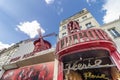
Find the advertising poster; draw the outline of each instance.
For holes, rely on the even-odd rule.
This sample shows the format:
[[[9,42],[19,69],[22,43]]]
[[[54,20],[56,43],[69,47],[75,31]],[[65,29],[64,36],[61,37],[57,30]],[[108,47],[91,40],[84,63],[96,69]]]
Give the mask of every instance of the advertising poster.
[[[44,63],[35,65],[27,66],[20,68],[12,70],[10,70],[6,71],[2,77],[2,80],[53,80],[54,66],[54,62],[46,62],[48,63]]]

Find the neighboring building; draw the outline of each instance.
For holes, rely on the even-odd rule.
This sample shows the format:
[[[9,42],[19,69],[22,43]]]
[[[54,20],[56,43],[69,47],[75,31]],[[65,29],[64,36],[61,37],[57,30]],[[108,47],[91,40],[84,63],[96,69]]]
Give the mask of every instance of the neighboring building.
[[[87,9],[83,9],[83,10],[72,16],[60,22],[59,32],[58,39],[56,47],[56,49],[51,47],[51,44],[47,41],[41,38],[38,39],[33,41],[34,40],[25,40],[18,43],[8,49],[4,50],[0,52],[0,67],[1,71],[0,74],[0,78],[3,80],[55,80],[120,80],[120,55],[118,51],[120,51],[120,45],[119,47],[120,39],[120,33],[119,35],[120,29],[120,19],[104,25],[100,26],[99,24],[92,15]]]
[[[119,19],[109,23],[102,25],[101,28],[109,34],[109,35],[115,43],[117,47],[117,49],[120,53],[120,44],[119,46],[120,42],[120,17]]]
[[[1,78],[3,73],[4,73],[5,70],[3,69],[3,65],[5,65],[11,57],[11,56],[15,54],[17,49],[19,46],[20,45],[16,44],[7,49],[3,49],[0,53],[0,78]]]

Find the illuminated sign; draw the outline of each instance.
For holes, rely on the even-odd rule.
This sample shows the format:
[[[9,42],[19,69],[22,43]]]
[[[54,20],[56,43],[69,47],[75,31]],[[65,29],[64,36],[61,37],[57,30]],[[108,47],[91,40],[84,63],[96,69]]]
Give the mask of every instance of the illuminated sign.
[[[100,79],[103,80],[101,79],[107,80],[111,80],[107,77],[106,76],[105,74],[94,74],[91,72],[86,72],[83,74],[85,78],[85,80],[92,79]]]
[[[104,67],[109,66],[113,66],[113,64],[112,64],[110,59],[106,57],[102,58],[97,58],[99,59],[89,58],[85,60],[81,61],[80,60],[71,62],[64,63],[64,70],[69,70],[67,71],[71,70],[75,70],[73,71],[86,69],[95,68]]]
[[[103,40],[105,44],[110,45],[108,43],[109,41],[111,45],[112,42],[113,44],[114,45],[113,41],[111,39],[107,34],[107,33],[100,29],[87,29],[89,30],[84,30],[78,31],[72,34],[68,34],[70,35],[64,37],[58,41],[56,51],[57,52],[61,51],[63,49],[64,51],[64,48],[69,48],[69,47],[74,45],[80,47],[82,45],[84,46],[82,47],[87,47],[83,45],[88,44],[89,41],[90,43],[89,44],[94,47],[95,46],[101,46],[100,44],[102,44],[102,43],[98,43],[102,41],[103,42]],[[111,46],[108,47],[111,48]],[[77,49],[76,46],[75,49]],[[112,49],[114,49],[113,46]],[[83,43],[84,43],[86,44],[82,44]],[[102,47],[103,46],[105,45],[102,45]],[[69,49],[68,52],[70,51]],[[93,42],[94,40],[94,44]],[[80,51],[80,48],[79,49]]]

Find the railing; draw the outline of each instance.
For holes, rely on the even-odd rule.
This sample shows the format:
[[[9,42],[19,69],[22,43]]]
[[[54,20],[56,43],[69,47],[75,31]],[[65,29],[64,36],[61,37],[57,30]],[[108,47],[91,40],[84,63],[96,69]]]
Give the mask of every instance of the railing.
[[[113,43],[114,47],[115,46],[113,41],[111,39],[107,34],[106,32],[100,29],[87,29],[89,30],[84,30],[78,31],[69,35],[62,38],[58,41],[56,49],[56,53],[57,53],[66,48],[71,47],[74,45],[84,43],[84,44],[88,42],[99,41],[97,40],[102,41],[110,41],[108,42]]]

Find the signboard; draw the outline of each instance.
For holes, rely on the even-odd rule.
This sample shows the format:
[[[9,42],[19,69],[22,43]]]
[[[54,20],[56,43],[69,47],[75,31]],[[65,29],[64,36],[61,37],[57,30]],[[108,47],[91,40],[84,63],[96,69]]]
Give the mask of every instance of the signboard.
[[[40,64],[29,66],[23,67],[18,69],[10,70],[9,70],[3,74],[2,79],[3,80],[53,80],[54,66],[54,62],[48,62],[46,63]]]
[[[113,66],[113,64],[110,59],[109,57],[103,57],[101,58],[91,58],[85,59],[81,61],[82,60],[73,61],[65,63],[64,64],[64,70],[74,70],[74,71],[78,70],[89,69],[94,68],[107,67]]]

